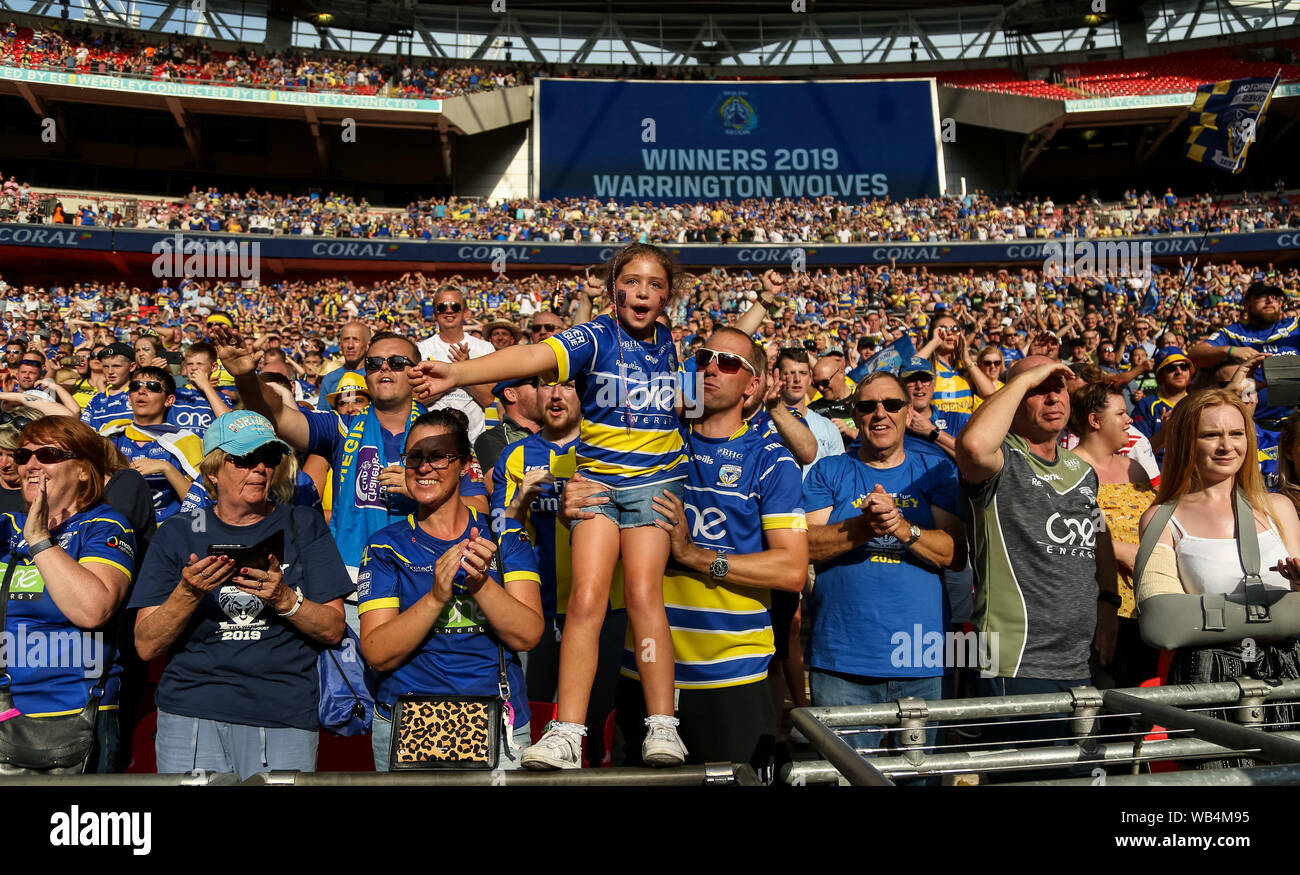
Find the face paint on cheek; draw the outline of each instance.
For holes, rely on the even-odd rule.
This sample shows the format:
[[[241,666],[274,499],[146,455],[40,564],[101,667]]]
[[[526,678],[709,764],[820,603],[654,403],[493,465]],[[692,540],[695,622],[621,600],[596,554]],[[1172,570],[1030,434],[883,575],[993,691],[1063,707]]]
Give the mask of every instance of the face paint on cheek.
[[[622,308],[626,306],[626,290],[618,290],[616,293],[616,302],[618,307]]]

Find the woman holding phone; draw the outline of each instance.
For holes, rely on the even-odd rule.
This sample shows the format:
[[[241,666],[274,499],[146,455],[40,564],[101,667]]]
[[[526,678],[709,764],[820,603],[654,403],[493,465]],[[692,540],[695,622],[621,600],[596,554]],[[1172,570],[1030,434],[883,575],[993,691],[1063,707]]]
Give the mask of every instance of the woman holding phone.
[[[344,631],[343,598],[354,588],[322,516],[312,509],[292,507],[296,459],[263,416],[247,411],[233,411],[216,418],[205,433],[201,473],[215,506],[176,514],[159,527],[129,605],[140,609],[135,626],[136,646],[146,662],[167,652],[170,658],[157,687],[158,729],[155,743],[159,773],[184,773],[199,769],[249,775],[275,769],[314,771],[319,727],[316,661],[322,646],[338,644]]]

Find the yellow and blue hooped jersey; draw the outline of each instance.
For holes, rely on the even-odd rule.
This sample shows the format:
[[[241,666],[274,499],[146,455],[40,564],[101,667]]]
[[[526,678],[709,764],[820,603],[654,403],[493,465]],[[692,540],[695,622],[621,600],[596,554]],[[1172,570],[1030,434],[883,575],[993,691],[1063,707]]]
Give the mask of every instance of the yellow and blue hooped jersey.
[[[690,451],[683,497],[692,540],[703,549],[746,555],[765,550],[765,531],[807,531],[802,498],[802,472],[785,446],[746,424],[729,438],[713,439],[689,433]],[[688,570],[670,560],[664,579],[664,600],[673,639],[676,687],[682,689],[718,688],[752,683],[764,679],[775,646],[769,611],[771,590],[712,580],[708,575]],[[630,630],[623,656],[622,674],[637,678],[637,647]]]
[[[948,367],[936,357],[933,362],[935,369],[935,390],[931,405],[941,410],[971,414],[974,408],[974,393],[968,381],[956,370]]]
[[[654,340],[644,342],[631,337],[610,315],[604,314],[591,321],[572,327],[543,341],[556,352],[560,382],[573,379],[583,406],[576,465],[584,475],[614,489],[655,485],[685,477],[682,467],[686,460],[675,404],[681,387],[675,346],[668,329],[656,323]]]

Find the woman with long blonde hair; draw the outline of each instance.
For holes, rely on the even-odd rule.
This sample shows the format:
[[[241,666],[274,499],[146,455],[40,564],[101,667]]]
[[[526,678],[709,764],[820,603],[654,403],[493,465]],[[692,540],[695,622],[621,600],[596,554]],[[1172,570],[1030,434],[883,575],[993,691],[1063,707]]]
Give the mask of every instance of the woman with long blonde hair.
[[[1300,518],[1287,496],[1267,493],[1258,461],[1256,433],[1247,407],[1236,392],[1208,388],[1188,395],[1177,405],[1163,427],[1167,434],[1162,481],[1151,508],[1142,516],[1141,527],[1144,534],[1160,505],[1176,501],[1176,510],[1154,548],[1136,589],[1139,614],[1146,599],[1163,594],[1221,595],[1236,603],[1246,596],[1238,539],[1239,525],[1254,524],[1258,536],[1261,582],[1269,590],[1293,590],[1300,576]],[[1207,683],[1249,676],[1268,680],[1300,678],[1300,636],[1267,641],[1261,637],[1238,644],[1178,648],[1167,679],[1170,684]],[[1291,723],[1295,712],[1294,704],[1278,703],[1266,722],[1276,728]],[[1251,520],[1236,520],[1235,503],[1236,492],[1242,493],[1253,512]]]

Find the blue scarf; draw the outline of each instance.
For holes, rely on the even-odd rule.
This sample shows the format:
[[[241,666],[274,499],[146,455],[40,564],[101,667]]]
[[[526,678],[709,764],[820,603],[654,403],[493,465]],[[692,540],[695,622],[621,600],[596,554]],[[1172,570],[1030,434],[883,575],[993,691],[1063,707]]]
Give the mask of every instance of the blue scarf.
[[[359,566],[365,545],[374,533],[415,511],[415,504],[402,495],[392,495],[381,490],[378,477],[383,468],[397,459],[389,460],[385,451],[384,432],[372,405],[355,417],[345,441],[334,484],[333,506],[330,528],[345,564],[352,567]],[[414,402],[406,428],[425,410]]]

